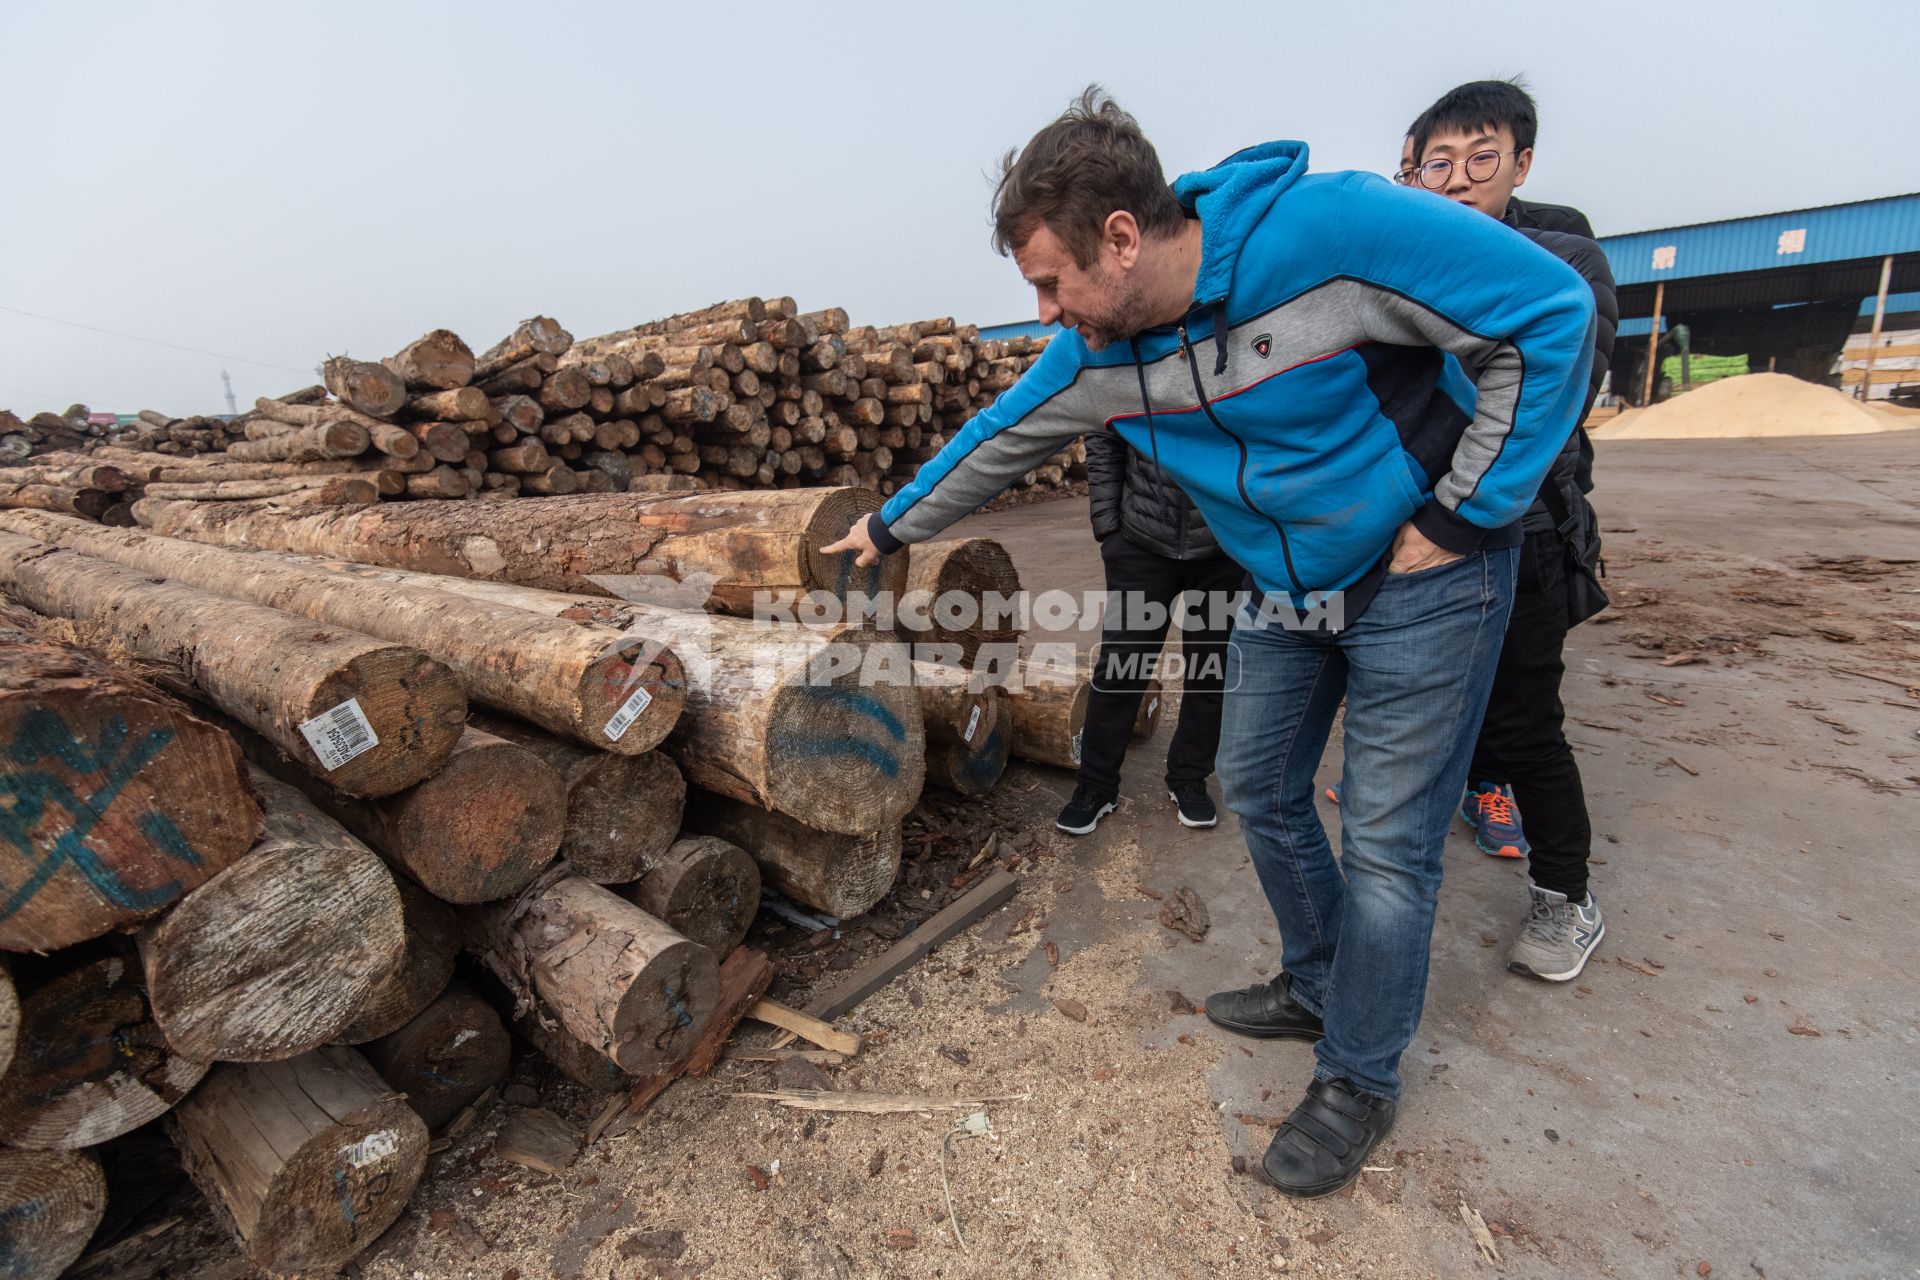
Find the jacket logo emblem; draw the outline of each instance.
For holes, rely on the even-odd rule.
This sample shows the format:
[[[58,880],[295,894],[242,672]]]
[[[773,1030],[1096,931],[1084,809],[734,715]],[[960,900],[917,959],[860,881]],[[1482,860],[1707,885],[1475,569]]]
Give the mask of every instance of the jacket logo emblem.
[[[1270,334],[1261,334],[1254,339],[1252,344],[1255,351],[1262,359],[1270,357],[1272,342]]]

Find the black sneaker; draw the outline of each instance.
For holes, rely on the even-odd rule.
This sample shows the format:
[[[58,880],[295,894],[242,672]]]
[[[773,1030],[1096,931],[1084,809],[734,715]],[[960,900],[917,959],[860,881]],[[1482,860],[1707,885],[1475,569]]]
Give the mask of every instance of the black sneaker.
[[[1234,1033],[1257,1038],[1286,1038],[1316,1041],[1325,1036],[1322,1020],[1296,1001],[1290,994],[1290,975],[1283,973],[1268,982],[1258,983],[1243,989],[1211,994],[1205,1001],[1205,1015],[1217,1025]]]
[[[1218,816],[1216,806],[1208,794],[1204,780],[1170,785],[1169,797],[1176,802],[1180,824],[1192,828],[1211,828],[1218,824]]]
[[[1301,1103],[1294,1108],[1273,1138],[1260,1166],[1265,1179],[1287,1196],[1302,1199],[1318,1198],[1338,1191],[1357,1178],[1371,1152],[1392,1128],[1397,1108],[1392,1099],[1358,1090],[1349,1080],[1312,1080]]]
[[[1078,836],[1093,832],[1103,817],[1115,810],[1114,797],[1102,795],[1086,784],[1079,784],[1056,820],[1056,828],[1065,833]]]

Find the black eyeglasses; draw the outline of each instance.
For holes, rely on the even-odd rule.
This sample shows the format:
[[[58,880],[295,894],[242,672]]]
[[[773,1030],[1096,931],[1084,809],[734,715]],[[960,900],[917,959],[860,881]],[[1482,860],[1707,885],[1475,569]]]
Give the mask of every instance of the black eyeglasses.
[[[1397,170],[1393,176],[1393,181],[1399,185],[1408,186],[1415,185],[1420,171],[1416,167],[1408,166]]]
[[[1488,181],[1498,172],[1504,156],[1517,154],[1517,150],[1509,152],[1490,150],[1477,152],[1467,157],[1463,165],[1469,181],[1476,184]],[[1446,186],[1455,166],[1455,161],[1443,158],[1429,161],[1419,166],[1416,172],[1420,184],[1430,190],[1439,190]]]

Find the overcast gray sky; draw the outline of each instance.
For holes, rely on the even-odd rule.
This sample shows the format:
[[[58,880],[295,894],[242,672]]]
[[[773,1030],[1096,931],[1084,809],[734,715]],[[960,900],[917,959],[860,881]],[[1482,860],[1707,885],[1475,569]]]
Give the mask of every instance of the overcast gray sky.
[[[327,353],[379,358],[431,327],[452,327],[481,350],[529,314],[553,314],[581,337],[749,292],[847,308],[859,324],[953,315],[982,325],[1032,317],[1031,293],[988,245],[989,171],[1093,79],[1141,119],[1171,176],[1271,137],[1306,139],[1315,169],[1390,169],[1405,124],[1437,94],[1463,80],[1524,73],[1540,103],[1543,125],[1528,195],[1583,206],[1602,234],[1920,190],[1911,106],[1896,97],[1920,33],[1920,5],[1844,2],[1622,8],[1556,4],[1136,5],[711,5],[386,3],[9,4],[0,15],[6,179],[0,229],[0,406],[218,412],[224,366],[242,402],[302,385]],[[172,350],[16,314],[21,310],[221,354]]]

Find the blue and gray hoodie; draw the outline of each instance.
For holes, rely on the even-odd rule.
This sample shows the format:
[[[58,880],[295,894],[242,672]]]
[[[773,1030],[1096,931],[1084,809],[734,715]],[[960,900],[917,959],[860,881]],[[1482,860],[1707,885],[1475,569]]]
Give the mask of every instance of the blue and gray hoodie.
[[[1464,555],[1497,536],[1509,542],[1581,410],[1592,344],[1593,294],[1577,272],[1483,213],[1358,172],[1308,174],[1305,143],[1280,140],[1253,147],[1174,183],[1175,195],[1202,224],[1202,259],[1190,308],[1180,324],[1149,329],[1096,353],[1073,331],[1059,333],[1024,377],[974,418],[869,520],[870,535],[883,552],[932,537],[998,493],[1074,437],[1106,425],[1159,464],[1194,500],[1224,547],[1260,589],[1306,609],[1310,593],[1345,590],[1376,576],[1398,528],[1409,519],[1438,545]]]

